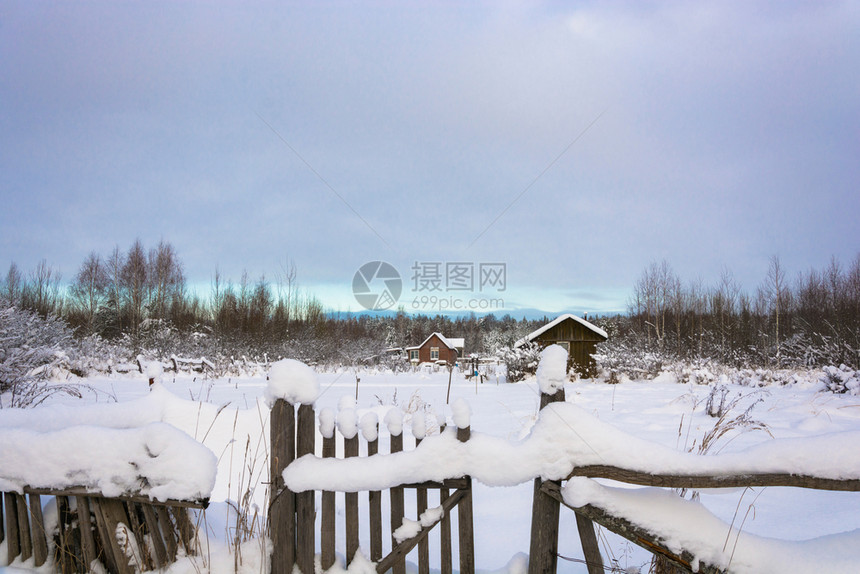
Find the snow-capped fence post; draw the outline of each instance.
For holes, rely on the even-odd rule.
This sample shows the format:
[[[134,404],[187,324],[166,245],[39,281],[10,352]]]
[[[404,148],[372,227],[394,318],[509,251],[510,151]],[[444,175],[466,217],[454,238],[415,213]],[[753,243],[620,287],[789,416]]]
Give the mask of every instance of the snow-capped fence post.
[[[390,447],[389,451],[391,454],[402,452],[403,448],[402,423],[402,415],[400,411],[396,409],[390,409],[386,415],[385,419],[390,435]],[[405,515],[404,492],[403,487],[394,487],[389,490],[390,502],[390,516],[392,528],[392,547],[395,547],[398,543],[394,536],[395,525],[402,524]],[[392,570],[393,574],[405,574],[405,557],[402,557],[392,565]]]
[[[464,491],[464,495],[458,504],[459,554],[460,574],[473,574],[475,569],[474,555],[473,511],[471,481],[471,477],[467,476],[468,487]],[[466,442],[471,438],[470,421],[470,413],[468,405],[460,398],[454,405],[454,420],[457,425],[457,439],[461,442]]]
[[[303,572],[314,572],[314,492],[293,493],[286,488],[283,478],[283,471],[294,459],[314,452],[314,418],[313,403],[320,391],[316,376],[311,368],[298,361],[286,359],[273,363],[268,374],[267,397],[272,404],[270,419],[270,438],[271,442],[269,527],[273,550],[270,566],[273,573],[291,572],[296,565]],[[298,414],[295,407],[298,403]]]
[[[336,512],[336,500],[334,491],[323,491],[321,497],[321,565],[324,570],[328,570],[335,563],[336,536],[336,526],[335,522]],[[322,436],[322,458],[334,458],[336,454],[336,438],[334,432],[334,413],[329,409],[322,409],[318,415],[320,432]]]
[[[359,525],[358,492],[345,492],[346,544],[346,556],[347,564],[351,563],[356,553],[359,549]],[[344,440],[344,458],[351,458],[359,456],[359,442],[353,400],[350,405],[344,405],[338,416],[338,427]]]
[[[370,542],[370,560],[377,563],[382,557],[382,500],[381,491],[368,491]],[[376,414],[371,412],[364,415],[361,420],[362,435],[367,442],[367,455],[372,456],[378,454],[378,418]]]
[[[293,405],[279,398],[273,404],[270,416],[270,441],[271,445],[270,478],[269,533],[273,544],[271,572],[291,572],[295,563],[295,495],[285,488],[282,472],[295,457],[295,413]]]
[[[557,568],[560,504],[558,500],[544,492],[544,485],[560,487],[560,481],[544,481],[539,477],[534,480],[530,547],[529,574],[555,573]],[[550,345],[541,352],[541,358],[537,372],[537,378],[541,393],[540,402],[540,411],[552,403],[565,401],[564,383],[567,378],[568,354],[565,349],[557,345]],[[603,573],[602,559],[599,552],[593,524],[589,519],[576,513],[577,526],[589,574]]]
[[[315,543],[315,531],[314,527],[315,515],[315,498],[314,491],[296,492],[296,564],[302,572],[314,572]],[[315,427],[314,423],[315,415],[312,404],[301,404],[298,408],[296,438],[296,457],[299,458],[307,454],[314,454]]]

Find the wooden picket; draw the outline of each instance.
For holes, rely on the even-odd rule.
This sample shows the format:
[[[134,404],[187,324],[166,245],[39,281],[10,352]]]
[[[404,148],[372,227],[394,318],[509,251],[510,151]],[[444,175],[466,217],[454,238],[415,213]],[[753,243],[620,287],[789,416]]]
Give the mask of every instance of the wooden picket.
[[[7,492],[2,494],[0,541],[6,541],[6,563],[10,564],[17,559],[24,561],[32,559],[36,567],[42,567],[49,559],[49,548],[53,548],[53,562],[55,570],[62,573],[89,572],[94,560],[99,560],[109,573],[132,574],[135,570],[129,561],[136,561],[139,566],[137,570],[150,570],[167,566],[176,559],[178,549],[181,544],[186,554],[193,555],[194,526],[188,515],[189,508],[206,508],[208,500],[154,502],[144,497],[132,495],[109,498],[88,491],[82,487],[59,490],[30,488],[25,487],[23,493]],[[54,496],[57,504],[57,537],[49,542],[46,532],[51,529],[45,525],[42,510],[42,495]],[[132,545],[130,539],[123,545],[117,538],[118,525],[125,525],[124,532],[137,543]],[[135,547],[142,553],[138,556],[129,556],[129,551]],[[153,550],[151,554],[145,541],[150,541]],[[76,510],[72,510],[70,499],[74,499]]]
[[[474,555],[471,478],[464,477],[445,481],[398,485],[388,489],[391,533],[388,554],[383,549],[382,491],[369,491],[363,499],[358,492],[343,492],[346,565],[352,562],[359,548],[360,534],[365,531],[370,543],[368,559],[376,563],[377,572],[406,573],[406,556],[417,547],[419,573],[429,572],[430,556],[429,532],[438,525],[441,535],[439,552],[443,574],[452,572],[452,533],[450,513],[458,509],[459,566],[462,574],[474,573]],[[291,493],[283,484],[282,473],[288,464],[302,455],[313,451],[315,432],[312,408],[306,405],[295,406],[279,398],[273,407],[270,427],[272,434],[272,503],[270,507],[270,531],[274,545],[270,572],[290,572],[295,565],[303,572],[313,572],[316,537],[314,491]],[[405,490],[414,490],[416,494],[416,512],[419,517],[429,506],[429,491],[437,491],[443,518],[435,524],[422,528],[416,536],[398,543],[393,534],[406,517]],[[330,568],[336,560],[336,492],[322,491],[320,495],[320,563],[324,570]],[[359,435],[348,437],[334,434],[322,439],[322,458],[336,457],[338,435],[342,441],[344,458],[360,456]],[[402,452],[404,447],[402,433],[390,436],[389,453]],[[367,441],[367,456],[376,456],[379,452],[378,439]],[[359,523],[361,500],[366,500],[367,524]],[[470,430],[457,428],[458,440],[469,440]],[[295,456],[290,456],[285,442],[295,442]],[[294,509],[290,511],[287,501],[292,498],[296,500]]]

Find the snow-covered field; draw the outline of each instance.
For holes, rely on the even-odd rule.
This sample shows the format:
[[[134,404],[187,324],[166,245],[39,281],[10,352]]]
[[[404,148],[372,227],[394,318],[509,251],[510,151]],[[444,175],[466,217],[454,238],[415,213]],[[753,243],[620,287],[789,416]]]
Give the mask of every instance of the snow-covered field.
[[[0,429],[25,426],[45,433],[66,425],[97,425],[119,428],[166,421],[205,444],[217,456],[217,475],[206,515],[206,564],[213,571],[233,571],[235,562],[225,551],[236,535],[236,507],[247,518],[266,507],[268,408],[265,401],[265,376],[209,380],[187,375],[163,374],[162,387],[151,392],[143,375],[84,380],[94,391],[81,400],[57,396],[38,409],[20,413],[0,410]],[[704,411],[710,387],[678,384],[669,374],[652,381],[632,381],[614,385],[584,381],[565,384],[566,400],[625,433],[679,451],[696,450],[716,420]],[[701,502],[724,521],[757,536],[799,541],[860,529],[860,494],[784,488],[760,489],[730,489],[702,492]],[[709,454],[738,452],[774,438],[795,438],[860,430],[860,397],[822,393],[813,373],[794,385],[753,388],[728,385],[728,401],[743,394],[733,413],[739,414],[757,400],[749,416],[767,426],[767,431],[732,432],[711,446]],[[392,374],[350,370],[319,373],[320,394],[315,407],[337,409],[344,396],[354,398],[358,388],[357,416],[374,411],[381,422],[392,407],[403,412],[406,450],[412,448],[411,415],[422,410],[426,415],[429,437],[438,432],[437,415],[453,420],[446,402],[448,371]],[[528,550],[532,486],[529,480],[516,486],[500,487],[475,483],[474,499],[476,564],[480,572],[523,572]],[[516,442],[527,438],[537,418],[539,391],[535,379],[511,385],[491,379],[479,385],[455,372],[450,400],[465,399],[471,407],[471,431]],[[650,555],[612,534],[600,533],[604,556],[625,570],[647,572]],[[563,509],[559,550],[559,567],[560,572],[585,572],[572,512]],[[259,571],[260,543],[252,539],[242,550],[243,571]],[[182,562],[170,571],[197,571],[202,564]],[[380,452],[388,451],[388,432],[380,425]],[[517,467],[518,459],[499,461],[500,466]],[[853,546],[860,546],[860,535],[853,535]],[[338,537],[339,552],[343,552],[343,536]],[[431,534],[431,556],[437,552],[433,539]],[[0,560],[5,560],[5,548],[0,548]],[[857,445],[842,445],[847,452]],[[368,546],[362,533],[362,547]]]

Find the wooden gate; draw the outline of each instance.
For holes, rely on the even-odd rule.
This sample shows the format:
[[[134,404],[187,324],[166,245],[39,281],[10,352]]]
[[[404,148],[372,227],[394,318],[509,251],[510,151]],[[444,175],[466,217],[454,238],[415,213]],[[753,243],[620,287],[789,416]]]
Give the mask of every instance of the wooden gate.
[[[457,507],[459,570],[462,574],[474,573],[474,547],[471,478],[467,476],[443,481],[399,485],[389,489],[390,517],[389,544],[383,544],[382,491],[366,492],[367,524],[359,525],[359,492],[344,492],[346,562],[353,562],[359,547],[359,532],[366,532],[369,539],[369,559],[376,563],[377,572],[404,573],[406,555],[417,547],[419,573],[429,573],[430,549],[428,533],[439,526],[441,571],[447,574],[453,572],[452,531],[452,512]],[[309,405],[296,406],[279,398],[273,406],[271,414],[271,473],[272,493],[269,514],[270,536],[273,542],[272,572],[290,572],[295,564],[303,572],[313,572],[316,550],[315,491],[293,493],[284,485],[283,470],[296,458],[313,453],[316,433],[314,409]],[[320,495],[320,556],[323,569],[331,567],[335,562],[336,530],[335,492],[323,491]],[[345,458],[359,456],[359,434],[350,436],[334,433],[322,439],[322,457],[335,458],[339,436]],[[403,538],[398,536],[396,531],[404,522],[406,514],[404,494],[405,490],[415,490],[416,517],[423,518],[416,534]],[[403,451],[403,434],[391,432],[390,454]],[[367,455],[371,457],[378,455],[378,439],[367,440]],[[428,513],[430,492],[438,493],[437,513]],[[457,437],[462,443],[469,440],[470,428],[457,429]]]

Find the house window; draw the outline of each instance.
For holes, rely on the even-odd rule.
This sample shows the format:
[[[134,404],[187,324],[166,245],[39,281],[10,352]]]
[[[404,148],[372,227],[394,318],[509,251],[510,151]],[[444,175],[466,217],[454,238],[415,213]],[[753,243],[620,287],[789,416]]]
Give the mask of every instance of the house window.
[[[439,347],[431,347],[430,352],[430,359],[433,360],[438,360],[439,358]]]
[[[410,350],[410,361],[415,361],[415,362],[419,361],[419,351],[417,350]]]
[[[570,342],[566,341],[560,341],[556,343],[556,344],[560,346],[569,352],[570,350]]]

